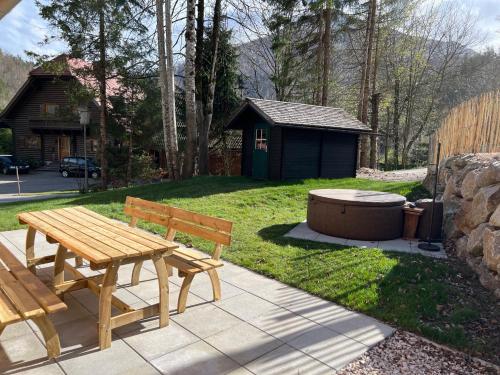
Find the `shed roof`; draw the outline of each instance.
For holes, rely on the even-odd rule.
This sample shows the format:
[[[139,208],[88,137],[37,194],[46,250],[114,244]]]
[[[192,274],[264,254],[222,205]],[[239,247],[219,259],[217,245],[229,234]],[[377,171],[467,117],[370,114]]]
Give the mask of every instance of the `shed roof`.
[[[306,104],[251,98],[246,98],[245,103],[232,118],[226,127],[234,128],[240,116],[249,108],[253,109],[262,117],[272,125],[281,126],[309,128],[317,128],[346,131],[360,133],[371,132],[371,128],[354,117],[341,108],[336,108]]]

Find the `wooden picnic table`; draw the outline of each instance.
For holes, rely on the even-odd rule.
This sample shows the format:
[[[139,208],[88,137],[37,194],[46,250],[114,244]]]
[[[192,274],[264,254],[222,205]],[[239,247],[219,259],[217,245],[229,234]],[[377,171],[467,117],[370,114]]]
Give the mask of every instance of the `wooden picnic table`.
[[[73,207],[22,213],[17,215],[19,222],[28,226],[26,245],[27,266],[36,273],[36,265],[54,262],[54,273],[53,288],[57,295],[84,288],[88,288],[99,297],[99,343],[101,350],[111,346],[112,329],[152,316],[160,316],[160,328],[168,325],[169,314],[168,297],[168,273],[164,258],[170,255],[178,246],[172,242],[136,228],[129,227],[82,207]],[[122,265],[149,259],[153,261],[158,277],[160,303],[136,310],[111,294],[116,288],[118,268]],[[35,258],[34,243],[36,231],[44,234],[48,242],[60,244],[55,255]],[[75,267],[65,261],[75,255],[87,260],[92,270],[106,270],[104,274],[86,277]],[[64,270],[71,272],[74,277],[70,280],[64,280]],[[120,315],[111,316],[112,305],[121,311]]]

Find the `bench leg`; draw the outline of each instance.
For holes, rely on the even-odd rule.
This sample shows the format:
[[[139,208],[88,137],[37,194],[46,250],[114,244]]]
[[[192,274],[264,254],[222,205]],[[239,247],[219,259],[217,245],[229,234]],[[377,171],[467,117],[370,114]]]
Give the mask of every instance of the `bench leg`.
[[[75,259],[75,267],[82,267],[83,265],[83,258],[79,256],[76,256]]]
[[[160,324],[160,328],[169,325],[169,292],[168,275],[167,268],[164,261],[163,257],[159,254],[153,254],[152,259],[157,273],[159,285],[159,300]]]
[[[29,265],[29,261],[34,259],[35,257],[34,245],[36,233],[36,229],[32,228],[33,227],[28,227],[25,248],[26,261],[27,265]],[[36,266],[29,266],[28,268],[32,273],[36,275]]]
[[[44,338],[46,345],[47,350],[47,354],[49,358],[55,358],[59,356],[61,350],[59,337],[52,323],[45,314],[43,316],[32,318],[33,321],[37,326],[40,330]]]
[[[119,268],[120,262],[113,262],[108,265],[103,282],[100,292],[99,299],[99,344],[101,350],[111,347],[112,334],[111,323],[112,295],[117,279],[117,273]]]
[[[7,325],[4,325],[0,324],[0,335],[1,335],[6,326]]]
[[[221,296],[221,286],[217,271],[214,269],[212,269],[207,271],[211,281],[213,292],[213,299],[216,301],[220,300]]]
[[[139,261],[135,263],[133,268],[131,280],[131,285],[134,286],[139,284],[140,274],[142,268],[143,262],[144,261]]]
[[[190,286],[194,277],[194,274],[187,274],[184,278],[179,295],[177,309],[178,313],[182,313],[184,312],[186,308],[187,298]]]

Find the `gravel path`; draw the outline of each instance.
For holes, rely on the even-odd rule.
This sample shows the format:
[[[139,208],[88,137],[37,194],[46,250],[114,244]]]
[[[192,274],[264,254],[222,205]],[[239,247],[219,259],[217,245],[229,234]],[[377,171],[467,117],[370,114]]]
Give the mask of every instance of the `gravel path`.
[[[427,168],[422,168],[403,170],[387,171],[387,172],[366,168],[362,168],[357,171],[357,178],[364,178],[385,181],[422,181],[425,177],[427,173]]]
[[[500,368],[479,361],[463,353],[453,351],[407,332],[397,331],[393,336],[373,347],[359,359],[353,362],[336,374],[341,375],[401,375],[405,374],[418,375],[442,375],[447,374],[452,375],[473,375],[500,374]]]

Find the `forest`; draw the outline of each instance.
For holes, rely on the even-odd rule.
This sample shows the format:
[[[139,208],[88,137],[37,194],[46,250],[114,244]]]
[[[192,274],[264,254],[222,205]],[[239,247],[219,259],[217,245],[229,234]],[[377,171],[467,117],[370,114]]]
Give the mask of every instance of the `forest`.
[[[98,83],[90,95],[103,104],[110,99],[105,86],[108,79],[119,77],[123,85],[125,101],[111,109],[102,104],[99,125],[99,157],[104,185],[108,179],[108,161],[116,143],[109,140],[120,138],[131,156],[139,154],[155,139],[165,151],[169,178],[176,179],[209,173],[209,145],[225,138],[224,124],[246,96],[344,108],[373,129],[374,135],[362,137],[360,144],[359,167],[387,169],[409,168],[426,164],[429,138],[451,108],[470,98],[500,88],[500,53],[491,48],[485,48],[485,36],[478,29],[479,19],[465,6],[453,1],[395,0],[138,0],[127,2],[116,0],[102,1],[55,0],[37,2],[41,15],[51,27],[46,43],[62,39],[68,47],[66,53],[92,63],[90,68],[81,69],[80,74],[89,76]],[[0,110],[22,83],[31,65],[49,61],[53,56],[30,54],[31,62],[18,61],[13,57],[0,54]]]

